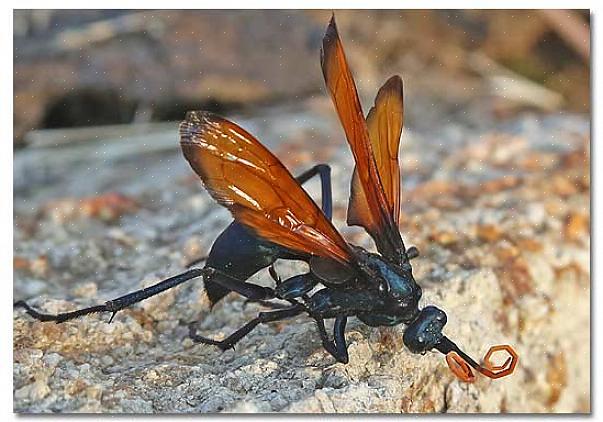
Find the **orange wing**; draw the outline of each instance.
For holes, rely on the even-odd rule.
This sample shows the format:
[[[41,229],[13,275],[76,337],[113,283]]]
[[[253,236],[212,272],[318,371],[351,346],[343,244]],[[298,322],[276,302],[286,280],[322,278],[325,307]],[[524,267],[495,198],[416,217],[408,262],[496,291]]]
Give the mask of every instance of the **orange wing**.
[[[399,76],[393,76],[381,87],[375,100],[375,104],[368,113],[367,120],[368,131],[375,160],[379,175],[384,191],[388,207],[396,226],[398,226],[400,209],[400,171],[398,157],[400,139],[403,123],[403,98],[402,81]],[[348,207],[348,224],[362,226],[365,221],[370,221],[374,225],[371,219],[368,203],[359,178],[357,169],[355,167],[352,182],[352,186],[350,199]]]
[[[354,156],[359,183],[352,187],[357,190],[361,189],[365,198],[366,210],[356,206],[357,215],[348,216],[348,223],[362,225],[375,241],[379,251],[393,262],[399,262],[406,259],[405,249],[396,222],[392,214],[393,206],[389,205],[372,150],[367,123],[364,117],[353,78],[348,66],[333,16],[324,37],[321,53],[321,62],[323,73],[327,87],[330,93]],[[353,192],[352,196],[359,195]]]
[[[235,219],[255,232],[258,236],[295,252],[326,257],[348,264],[352,262],[352,254],[348,245],[314,202],[277,158],[254,137],[234,123],[208,112],[188,112],[179,129],[181,147],[186,158],[214,199],[231,211]]]

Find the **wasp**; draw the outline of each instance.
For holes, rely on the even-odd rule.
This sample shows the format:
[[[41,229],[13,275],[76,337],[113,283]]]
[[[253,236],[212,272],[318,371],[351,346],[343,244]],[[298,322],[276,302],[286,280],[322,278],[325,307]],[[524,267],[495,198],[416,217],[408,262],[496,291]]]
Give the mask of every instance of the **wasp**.
[[[198,335],[193,324],[189,326],[190,336],[194,342],[212,345],[224,350],[231,348],[260,324],[283,320],[305,314],[315,321],[323,346],[337,361],[346,364],[349,360],[345,336],[346,322],[353,316],[371,327],[404,325],[403,343],[411,352],[423,354],[432,350],[441,351],[453,373],[463,381],[470,382],[476,379],[472,369],[490,378],[498,378],[511,374],[517,365],[518,356],[509,344],[491,347],[480,365],[442,333],[447,320],[446,312],[434,306],[418,307],[423,291],[413,276],[411,260],[420,254],[415,246],[406,248],[399,230],[400,196],[400,173],[398,153],[403,123],[403,85],[400,76],[393,76],[381,87],[369,112],[364,116],[353,77],[349,67],[333,15],[323,38],[320,60],[325,82],[355,160],[346,224],[363,227],[374,241],[378,253],[369,252],[344,240],[332,223],[332,195],[329,165],[319,164],[295,178],[277,158],[251,134],[233,122],[206,111],[190,111],[179,126],[180,144],[185,157],[213,199],[230,211],[234,220],[216,239],[202,268],[194,268],[149,287],[128,294],[100,305],[55,315],[41,313],[22,301],[15,303],[35,319],[59,323],[92,313],[109,312],[112,318],[122,309],[195,278],[204,277],[204,287],[212,307],[233,291],[249,300],[271,305],[273,309],[265,311],[223,340],[217,340]],[[273,266],[276,260],[301,260],[308,264],[309,272],[281,280]],[[301,185],[316,175],[321,179],[321,207],[317,205]],[[246,281],[253,275],[266,267],[275,282],[274,287],[264,287]],[[501,366],[490,362],[491,354],[504,350],[509,356]],[[332,336],[327,332],[325,322],[334,319]]]

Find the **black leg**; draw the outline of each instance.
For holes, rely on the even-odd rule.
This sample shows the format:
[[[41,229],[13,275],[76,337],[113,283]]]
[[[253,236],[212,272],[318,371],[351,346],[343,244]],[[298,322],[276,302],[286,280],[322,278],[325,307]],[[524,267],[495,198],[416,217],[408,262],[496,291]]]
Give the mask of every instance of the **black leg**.
[[[315,318],[323,346],[337,361],[346,364],[348,363],[349,359],[347,351],[347,346],[345,340],[345,328],[347,320],[347,316],[338,316],[335,321],[334,330],[334,341],[330,340],[326,331],[324,320],[321,318]]]
[[[178,275],[169,278],[149,287],[139,290],[109,301],[104,304],[55,315],[51,314],[40,313],[23,301],[16,302],[13,306],[16,308],[23,308],[31,316],[41,321],[53,321],[60,323],[89,314],[101,312],[111,312],[112,315],[109,322],[112,321],[117,312],[127,307],[177,286],[189,280],[202,276],[210,278],[218,283],[251,299],[265,299],[275,297],[272,289],[251,284],[245,283],[213,268],[206,267],[202,269],[192,269]]]
[[[55,321],[57,324],[72,319],[99,312],[112,312],[109,322],[113,321],[115,314],[123,309],[177,286],[187,281],[201,276],[242,295],[247,298],[254,300],[274,299],[274,290],[239,280],[213,268],[207,267],[202,269],[198,268],[194,268],[183,273],[169,278],[151,286],[108,301],[103,305],[92,306],[88,308],[80,309],[55,315],[38,312],[22,300],[18,301],[13,304],[13,308],[23,308],[31,316],[40,321]]]
[[[320,176],[321,184],[321,207],[323,212],[330,221],[332,218],[332,195],[330,171],[330,166],[326,164],[319,164],[297,176],[296,179],[301,185],[317,174]]]
[[[280,285],[282,281],[276,270],[273,263],[269,268],[269,273],[273,280],[275,281],[276,285],[276,286]]]
[[[206,277],[206,279],[212,282],[239,294],[251,300],[263,300],[275,298],[275,294],[273,289],[246,282],[232,277],[220,271],[207,267],[206,270],[211,272]]]
[[[281,320],[293,317],[303,312],[304,311],[304,307],[300,305],[295,305],[286,309],[269,312],[263,312],[259,313],[258,317],[250,321],[241,328],[222,341],[217,341],[212,339],[197,335],[193,324],[189,325],[189,335],[192,340],[199,343],[207,344],[216,346],[224,351],[228,349],[233,348],[235,344],[252,331],[258,324]]]
[[[347,322],[347,316],[338,316],[335,321],[334,326],[334,341],[340,358],[339,361],[343,363],[348,363],[349,359],[345,337],[345,329]]]
[[[204,269],[192,269],[181,274],[169,278],[149,287],[125,295],[113,300],[108,301],[104,304],[55,315],[51,314],[40,313],[31,307],[24,301],[18,301],[14,303],[14,308],[23,308],[30,316],[41,321],[53,321],[59,323],[93,313],[104,312],[111,312],[112,314],[109,322],[112,321],[117,312],[131,305],[158,294],[194,278],[204,275],[208,271]]]

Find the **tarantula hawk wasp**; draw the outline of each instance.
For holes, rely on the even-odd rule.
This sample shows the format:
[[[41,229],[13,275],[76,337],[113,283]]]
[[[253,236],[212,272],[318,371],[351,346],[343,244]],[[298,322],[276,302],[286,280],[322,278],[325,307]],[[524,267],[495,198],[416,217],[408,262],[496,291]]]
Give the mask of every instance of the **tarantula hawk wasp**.
[[[16,303],[37,320],[62,322],[94,312],[112,312],[111,320],[122,309],[201,275],[212,307],[232,291],[250,300],[273,304],[276,310],[266,311],[223,340],[219,341],[197,335],[194,326],[190,326],[190,336],[195,342],[213,345],[225,350],[232,347],[259,324],[287,319],[305,313],[315,320],[323,346],[339,362],[348,363],[345,329],[348,318],[354,316],[369,326],[407,325],[402,340],[411,353],[424,353],[433,349],[443,353],[450,368],[462,381],[472,382],[475,378],[471,368],[490,378],[498,378],[512,374],[519,358],[509,345],[494,346],[486,354],[483,365],[478,364],[441,332],[448,319],[445,312],[433,306],[417,307],[423,291],[414,279],[410,261],[419,254],[415,246],[406,249],[398,228],[400,204],[400,176],[398,152],[403,120],[403,94],[401,77],[393,76],[379,90],[374,104],[365,119],[333,16],[324,37],[321,52],[322,72],[356,163],[352,179],[347,224],[362,226],[374,240],[379,254],[369,252],[346,242],[331,223],[332,205],[329,165],[320,164],[296,177],[292,176],[280,161],[249,133],[234,123],[211,113],[200,111],[188,112],[179,129],[181,147],[184,155],[213,198],[232,213],[234,220],[219,236],[213,245],[203,268],[194,268],[149,287],[96,306],[56,315],[42,314],[22,301]],[[277,259],[302,260],[309,264],[309,272],[281,281],[272,266]],[[320,177],[322,190],[320,209],[300,185],[316,175]],[[276,282],[274,289],[245,282],[249,277],[266,267]],[[491,354],[505,350],[510,356],[503,365],[495,366],[490,361]],[[334,319],[333,339],[327,334],[324,319]],[[284,300],[291,304],[278,306],[272,299]]]

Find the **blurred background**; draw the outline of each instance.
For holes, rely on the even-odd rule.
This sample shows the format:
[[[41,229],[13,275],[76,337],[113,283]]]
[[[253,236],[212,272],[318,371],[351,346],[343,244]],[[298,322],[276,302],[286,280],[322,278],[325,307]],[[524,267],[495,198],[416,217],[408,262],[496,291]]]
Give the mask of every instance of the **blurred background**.
[[[427,298],[463,320],[466,330],[456,334],[477,351],[484,337],[498,343],[502,332],[524,359],[513,382],[460,388],[414,372],[442,368],[406,360],[402,371],[382,361],[378,376],[402,372],[414,376],[402,399],[387,388],[363,408],[354,408],[344,396],[367,379],[352,379],[341,399],[339,411],[588,411],[590,407],[589,325],[590,271],[590,15],[588,10],[464,10],[358,11],[338,10],[335,17],[365,111],[371,106],[379,86],[394,73],[404,78],[405,124],[401,146],[403,236],[423,252],[414,270]],[[320,46],[331,10],[244,11],[16,10],[14,14],[14,298],[46,298],[33,303],[50,310],[72,309],[58,298],[88,306],[180,271],[190,261],[206,253],[215,237],[229,223],[229,215],[210,200],[181,156],[176,127],[187,110],[211,110],[235,120],[265,143],[296,174],[321,161],[333,165],[335,223],[350,242],[373,247],[361,230],[344,226],[353,162],[324,84],[319,61]],[[181,393],[150,383],[138,391],[118,394],[103,383],[108,377],[132,386],[144,377],[126,369],[181,351],[180,318],[193,320],[202,308],[185,295],[172,310],[144,309],[151,319],[139,325],[153,335],[119,355],[121,330],[115,329],[97,349],[87,338],[100,330],[93,319],[78,321],[79,333],[44,330],[17,318],[15,328],[15,411],[222,411],[245,397],[248,403],[272,403],[259,392],[244,394],[184,364],[164,361],[178,369],[163,371],[175,385],[195,379],[221,389],[210,403],[197,396],[186,402],[168,395]],[[94,369],[48,375],[48,364],[35,363],[39,352],[56,352],[65,358],[58,366],[85,361]],[[242,325],[239,302],[225,301],[224,314],[206,317],[206,328]],[[62,393],[75,376],[101,388],[103,396]],[[310,402],[286,398],[259,411],[314,411]],[[138,320],[125,312],[129,333]],[[319,186],[312,181],[307,188],[316,195]],[[70,357],[69,346],[80,353]]]
[[[219,112],[244,111],[252,113],[260,107],[298,102],[324,93],[322,76],[319,71],[318,52],[326,21],[331,13],[324,11],[98,11],[90,10],[68,11],[14,11],[14,32],[15,146],[40,145],[43,135],[28,133],[34,130],[171,121],[179,120],[185,111],[192,109],[211,109]],[[470,109],[484,106],[499,119],[530,109],[552,112],[562,110],[589,113],[589,11],[416,10],[411,11],[338,11],[337,16],[360,89],[369,98],[385,77],[394,73],[403,73],[409,98],[414,102],[435,103],[447,113],[471,115]],[[425,119],[421,106],[408,107],[409,123],[420,125]]]

